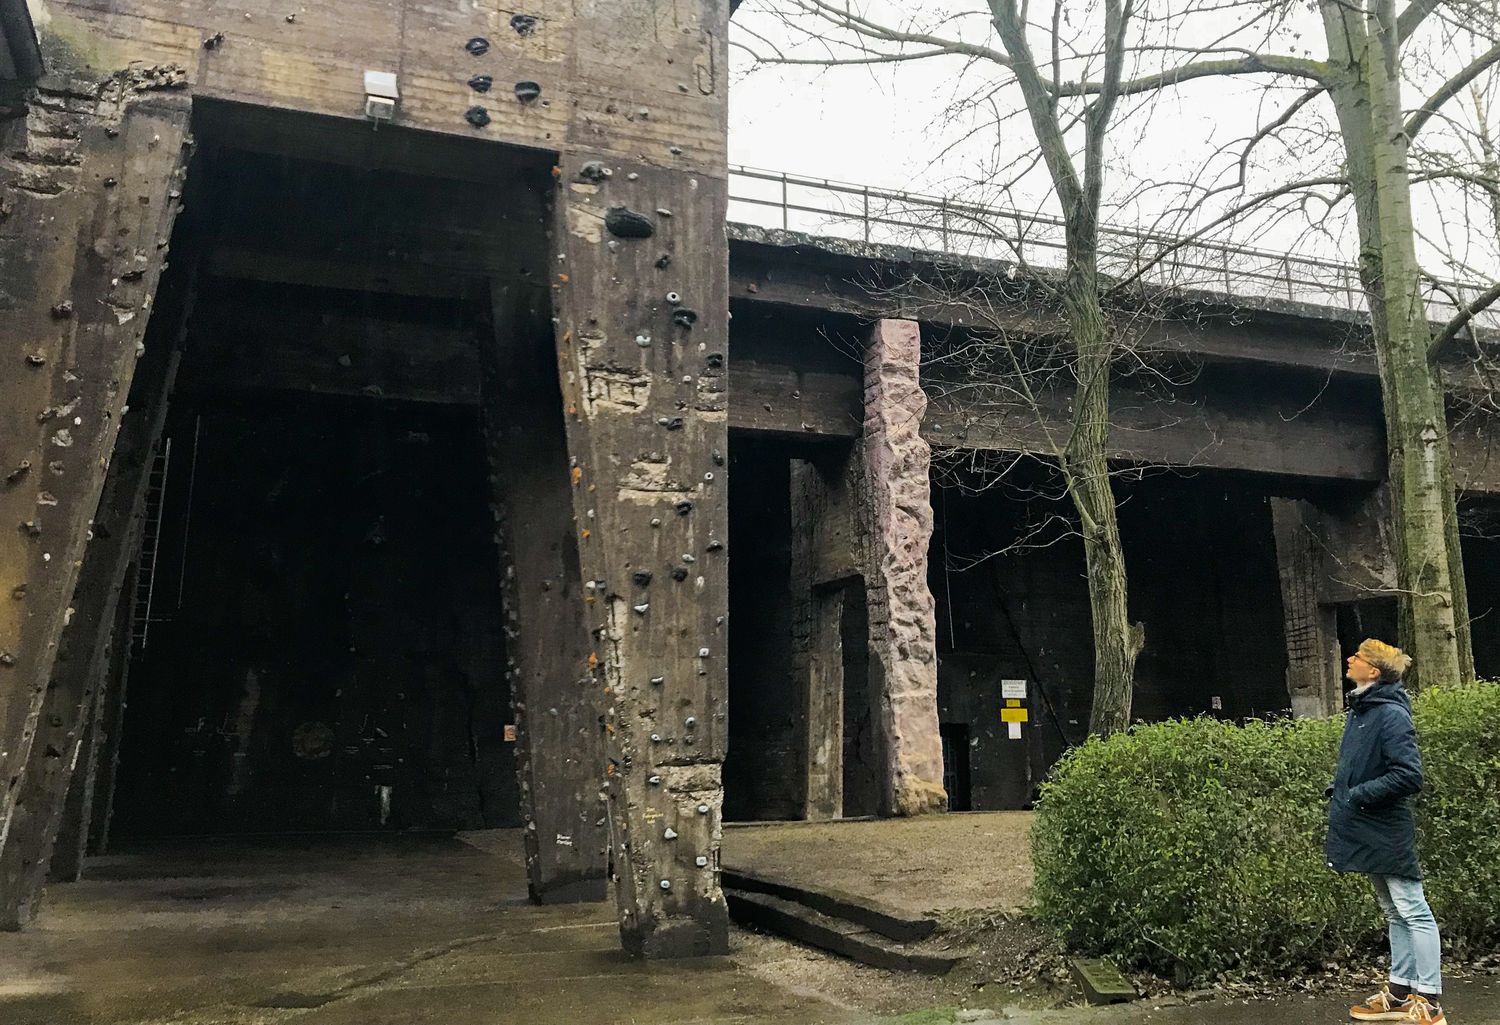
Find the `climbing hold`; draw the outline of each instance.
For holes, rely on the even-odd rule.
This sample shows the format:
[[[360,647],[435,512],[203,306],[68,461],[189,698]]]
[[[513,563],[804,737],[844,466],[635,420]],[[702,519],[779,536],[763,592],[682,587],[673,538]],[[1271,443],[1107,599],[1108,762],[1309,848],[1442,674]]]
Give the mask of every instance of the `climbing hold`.
[[[613,172],[603,162],[595,160],[587,162],[580,167],[578,178],[583,181],[598,184],[611,177]]]
[[[671,210],[666,208],[660,208],[660,207],[655,210],[659,217],[671,218],[673,215]]]
[[[524,80],[516,83],[513,89],[518,100],[524,103],[528,103],[537,99],[541,94],[542,90],[540,85],[534,81]]]
[[[646,587],[652,582],[653,575],[650,571],[636,571],[632,578],[634,583],[640,587]]]
[[[29,537],[35,538],[41,535],[42,531],[41,526],[33,520],[23,521],[18,528]]]
[[[290,24],[295,23],[296,19],[296,13],[290,13],[285,16],[285,21]]]
[[[698,814],[702,815],[706,815],[709,813],[710,809],[709,805],[700,803],[697,807]]]
[[[662,521],[658,518],[653,517],[650,522],[651,527],[660,527]]]
[[[658,419],[658,424],[670,431],[681,429],[685,423],[683,417],[673,417],[671,418],[663,417]]]
[[[654,733],[650,735],[650,739],[652,743],[660,743],[662,739],[659,734]]]
[[[676,503],[674,507],[679,516],[687,516],[694,508],[693,503],[689,500],[684,499]]]
[[[472,55],[476,57],[482,56],[487,53],[490,47],[490,43],[486,38],[476,36],[468,40],[464,48]]]
[[[71,317],[74,311],[73,303],[69,300],[64,300],[54,305],[51,309],[52,317],[59,319],[65,319]]]
[[[487,112],[483,107],[477,106],[473,106],[466,111],[464,117],[467,122],[472,126],[476,128],[481,128],[489,124],[490,118]]]
[[[703,658],[710,657],[710,649],[706,647],[701,647],[698,652],[698,657]]]
[[[652,686],[662,686],[665,682],[665,678],[661,676],[651,677],[650,682]]]
[[[14,485],[18,483],[27,475],[30,470],[32,465],[30,461],[22,459],[17,465],[5,478],[7,485]]]
[[[681,301],[680,295],[675,291],[670,291],[665,295],[665,299],[668,304],[675,306],[679,305]]]
[[[700,868],[705,868],[708,864],[708,858],[700,855],[695,858],[695,865]]]
[[[673,312],[673,322],[678,326],[687,329],[691,329],[694,325],[698,317],[697,313],[693,310],[686,307],[680,307]]]
[[[488,92],[492,87],[493,83],[493,77],[487,74],[479,74],[470,78],[467,83],[470,88],[477,92],[484,93]]]
[[[27,584],[20,584],[13,588],[11,594],[13,600],[24,600],[27,593]]]
[[[660,882],[660,888],[664,891],[670,891],[671,887],[671,881],[663,878]]]
[[[724,546],[722,542],[716,539],[710,541],[706,547],[706,550],[710,552],[716,552],[722,550]]]
[[[645,615],[649,609],[649,603],[644,603],[633,606],[635,612],[640,615]]]
[[[202,41],[202,46],[204,50],[214,50],[220,46],[224,41],[225,37],[222,32],[216,32]]]
[[[7,668],[12,667],[16,664],[17,660],[15,656],[10,651],[0,651],[0,665]]]
[[[705,363],[710,368],[719,368],[723,366],[724,360],[724,355],[720,352],[712,352],[705,355]]]
[[[668,841],[674,840],[678,837],[678,833],[670,827],[667,827],[663,833],[663,838]]]
[[[638,334],[635,340],[637,345],[643,348],[650,347],[652,340],[650,334]]]
[[[725,458],[722,452],[715,448],[711,453],[711,458],[714,464],[721,467],[725,465]]]
[[[659,269],[665,269],[671,265],[671,258],[670,254],[664,254],[655,261],[655,266]]]
[[[671,572],[672,579],[678,582],[686,580],[689,571],[684,567],[676,567]]]
[[[512,16],[510,23],[512,29],[522,36],[530,36],[537,26],[537,18],[531,14],[517,13]]]
[[[681,147],[674,145],[669,148],[669,152],[673,155],[681,155],[683,151]]]
[[[648,785],[657,786],[661,784],[661,777],[658,775],[653,775],[648,778]]]
[[[712,482],[714,479],[714,474],[711,472],[706,472],[703,479],[707,482]]]
[[[605,226],[610,233],[618,237],[635,239],[648,238],[654,234],[655,228],[649,217],[626,207],[612,207],[607,210],[605,218]]]
[[[696,725],[696,717],[690,716],[685,719],[685,726],[690,729]]]

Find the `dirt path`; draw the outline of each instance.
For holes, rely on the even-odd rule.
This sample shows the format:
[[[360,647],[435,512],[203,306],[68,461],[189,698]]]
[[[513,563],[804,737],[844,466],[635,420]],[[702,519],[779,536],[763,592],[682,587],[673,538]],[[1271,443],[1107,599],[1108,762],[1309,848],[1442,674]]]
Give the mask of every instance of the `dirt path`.
[[[729,867],[865,896],[914,913],[953,909],[1019,908],[1027,901],[1032,877],[1028,845],[1031,814],[1024,812],[981,812],[869,821],[732,826],[724,831],[723,862]]]

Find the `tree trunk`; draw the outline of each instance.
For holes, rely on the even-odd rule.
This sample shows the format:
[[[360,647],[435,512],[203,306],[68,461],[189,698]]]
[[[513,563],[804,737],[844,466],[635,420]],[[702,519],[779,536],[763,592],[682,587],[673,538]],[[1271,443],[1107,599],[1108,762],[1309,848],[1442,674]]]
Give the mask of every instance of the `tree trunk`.
[[[1345,79],[1331,89],[1344,140],[1361,244],[1360,273],[1370,308],[1386,425],[1397,566],[1400,641],[1415,660],[1408,683],[1453,683],[1473,677],[1461,551],[1458,544],[1456,502],[1441,380],[1426,356],[1431,337],[1415,250],[1406,138],[1403,129],[1394,14],[1389,0],[1372,0],[1367,22],[1342,3],[1324,0],[1323,9],[1331,60],[1343,70]]]
[[[1112,353],[1110,330],[1101,309],[1090,256],[1072,257],[1063,299],[1077,354],[1077,389],[1072,430],[1063,461],[1065,479],[1082,524],[1090,598],[1094,651],[1094,693],[1089,728],[1092,735],[1105,736],[1125,730],[1131,722],[1134,668],[1143,641],[1141,629],[1129,621],[1127,574],[1118,527],[1116,504],[1105,452],[1110,420],[1110,381]]]

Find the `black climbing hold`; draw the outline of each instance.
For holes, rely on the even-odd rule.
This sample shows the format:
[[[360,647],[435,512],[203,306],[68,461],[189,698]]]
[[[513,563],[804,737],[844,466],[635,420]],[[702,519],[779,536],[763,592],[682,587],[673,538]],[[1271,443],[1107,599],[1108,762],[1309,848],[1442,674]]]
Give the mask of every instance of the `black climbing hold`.
[[[59,319],[66,319],[72,316],[74,311],[73,303],[69,300],[64,300],[54,305],[51,310],[53,317]]]
[[[721,368],[724,363],[724,355],[720,352],[713,352],[706,354],[705,359],[706,366],[710,368]]]
[[[19,529],[28,536],[34,538],[40,536],[42,532],[40,525],[33,520],[29,520],[19,524]]]
[[[492,76],[485,74],[480,74],[474,76],[468,80],[468,85],[472,90],[482,93],[486,93],[492,88],[493,82]]]
[[[473,106],[466,111],[464,117],[467,122],[472,126],[476,128],[481,128],[489,124],[490,117],[485,109],[479,106]]]
[[[516,82],[514,89],[515,94],[518,100],[524,103],[535,101],[541,94],[542,90],[540,85],[534,81],[525,80]]]
[[[20,482],[29,472],[32,465],[29,460],[21,460],[16,467],[6,476],[5,480],[8,485],[14,485]]]
[[[223,32],[217,32],[203,40],[202,47],[206,50],[213,50],[219,47],[223,43],[225,38]]]
[[[476,36],[468,40],[464,48],[472,55],[477,57],[483,55],[488,52],[490,45],[489,41],[485,38]]]
[[[510,20],[510,25],[520,36],[528,36],[536,29],[538,19],[534,16],[522,13],[516,13]]]
[[[668,418],[659,418],[658,423],[669,431],[673,431],[681,429],[684,425],[684,419],[681,417],[676,417]]]
[[[646,587],[652,582],[653,574],[649,571],[638,571],[633,574],[632,580],[639,587]]]
[[[688,576],[688,570],[684,567],[676,567],[671,572],[672,579],[678,582],[682,582],[686,580]]]
[[[14,655],[6,650],[0,653],[0,665],[8,668],[14,666],[17,661]]]
[[[598,184],[612,176],[612,171],[599,160],[585,162],[580,168],[578,174],[579,180]]]
[[[677,513],[681,516],[686,516],[693,510],[694,506],[692,502],[684,499],[676,503],[674,507]]]
[[[711,540],[706,547],[706,550],[710,552],[716,552],[721,550],[725,547],[722,542],[718,540]]]
[[[45,356],[38,353],[28,354],[25,358],[25,362],[32,367],[39,367],[44,366],[47,362]]]
[[[685,307],[680,307],[673,311],[673,322],[678,326],[687,329],[691,329],[695,323],[698,317],[697,313],[692,309]]]
[[[612,235],[622,238],[642,239],[651,237],[655,230],[653,223],[647,216],[625,207],[611,207],[606,212],[605,225]]]
[[[721,467],[725,465],[725,459],[723,454],[719,449],[714,449],[711,454],[711,458],[714,464]]]
[[[106,177],[103,181],[103,185],[108,188],[114,187],[118,184],[117,179],[110,177]]]
[[[670,266],[672,258],[670,254],[664,254],[655,261],[655,266],[659,269],[665,269]]]

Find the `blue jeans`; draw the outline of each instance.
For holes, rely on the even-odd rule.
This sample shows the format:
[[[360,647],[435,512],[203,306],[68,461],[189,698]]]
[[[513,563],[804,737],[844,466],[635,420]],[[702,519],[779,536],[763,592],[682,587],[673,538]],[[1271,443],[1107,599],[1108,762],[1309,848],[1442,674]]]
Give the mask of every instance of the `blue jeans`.
[[[1420,880],[1389,876],[1370,875],[1377,901],[1389,924],[1389,939],[1391,951],[1390,982],[1427,995],[1439,995],[1442,987],[1440,967],[1440,937],[1438,927],[1428,903]]]

